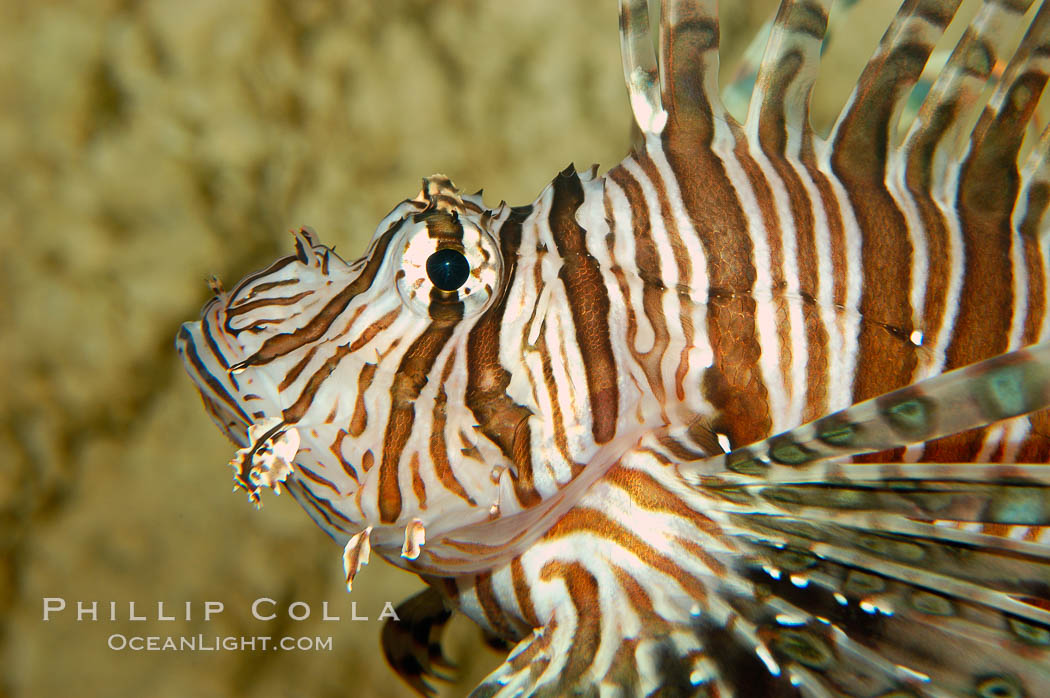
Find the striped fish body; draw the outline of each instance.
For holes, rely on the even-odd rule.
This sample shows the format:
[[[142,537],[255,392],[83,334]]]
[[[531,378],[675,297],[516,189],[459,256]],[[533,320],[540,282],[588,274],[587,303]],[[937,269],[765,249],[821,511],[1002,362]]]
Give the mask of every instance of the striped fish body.
[[[1046,345],[1048,137],[1027,138],[1048,73],[1050,9],[1019,1],[982,4],[908,128],[897,124],[934,45],[958,8],[952,0],[910,0],[900,9],[827,139],[810,129],[807,107],[828,19],[828,2],[783,2],[772,26],[745,120],[730,117],[717,92],[717,11],[712,0],[666,1],[661,9],[659,51],[654,51],[645,0],[622,0],[620,24],[625,76],[637,127],[631,154],[605,175],[566,168],[529,206],[490,208],[437,175],[383,219],[365,256],[347,264],[306,229],[296,232],[296,253],[216,294],[197,322],[184,324],[176,344],[210,414],[240,449],[231,462],[237,483],[258,503],[262,488],[289,489],[320,527],[342,544],[348,587],[373,550],[432,585],[399,607],[400,623],[385,627],[383,645],[390,663],[421,693],[442,658],[431,642],[453,608],[469,615],[491,636],[516,646],[476,695],[558,695],[578,691],[615,695],[1037,696],[1050,690],[1050,468],[1050,345]]]

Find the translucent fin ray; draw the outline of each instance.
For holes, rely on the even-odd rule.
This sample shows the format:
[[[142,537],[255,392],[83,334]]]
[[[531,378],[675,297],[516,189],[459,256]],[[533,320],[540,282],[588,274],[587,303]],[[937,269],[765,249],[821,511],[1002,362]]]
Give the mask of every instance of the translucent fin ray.
[[[660,36],[660,62],[663,91],[663,104],[668,113],[669,122],[685,133],[697,133],[703,141],[714,129],[714,121],[729,119],[721,99],[718,81],[719,49],[719,25],[716,0],[665,0],[662,5]]]
[[[771,28],[768,42],[757,75],[746,123],[749,132],[755,131],[765,150],[797,157],[803,140],[813,136],[809,121],[809,105],[812,88],[817,76],[823,40],[827,30],[831,0],[821,0],[817,2],[782,2]]]
[[[644,134],[659,134],[666,123],[667,115],[663,108],[659,70],[655,50],[650,31],[648,0],[620,0],[620,41],[624,75],[636,127]]]
[[[936,43],[954,16],[961,0],[917,0],[903,5],[887,30],[874,54],[865,67],[854,90],[834,126],[829,140],[833,145],[832,161],[836,172],[845,178],[861,178],[881,182],[885,169],[886,157],[897,121],[912,88],[918,80]]]
[[[1046,610],[1015,602],[1011,614],[960,592],[969,588],[962,584],[937,586],[938,576],[925,573],[925,568],[938,568],[941,560],[929,560],[909,574],[897,563],[877,564],[889,556],[906,554],[913,542],[883,536],[881,549],[859,532],[811,527],[812,537],[793,521],[783,521],[787,544],[756,543],[756,557],[736,570],[766,591],[755,598],[734,596],[732,587],[721,590],[738,614],[756,626],[781,671],[813,669],[812,679],[835,695],[881,695],[892,690],[914,690],[901,695],[971,695],[975,685],[997,676],[1034,686],[1045,685],[1050,669],[1045,659],[1050,639]],[[956,562],[976,567],[987,561],[961,557]],[[850,543],[860,552],[850,557]]]

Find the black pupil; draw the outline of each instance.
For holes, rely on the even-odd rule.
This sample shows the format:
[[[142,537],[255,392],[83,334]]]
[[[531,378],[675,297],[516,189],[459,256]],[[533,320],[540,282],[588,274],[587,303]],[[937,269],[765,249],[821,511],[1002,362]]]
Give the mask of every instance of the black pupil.
[[[470,271],[469,263],[463,254],[454,249],[446,248],[437,251],[430,256],[426,263],[427,274],[436,287],[444,291],[453,291],[461,287],[467,281]]]

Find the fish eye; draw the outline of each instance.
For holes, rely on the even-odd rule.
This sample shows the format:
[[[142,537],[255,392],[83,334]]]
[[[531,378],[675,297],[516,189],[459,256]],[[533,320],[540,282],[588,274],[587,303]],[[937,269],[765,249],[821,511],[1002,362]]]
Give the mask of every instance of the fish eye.
[[[494,214],[505,215],[506,211],[479,213],[473,209],[454,206],[451,200],[419,212],[420,202],[408,202],[402,218],[401,237],[390,256],[395,285],[403,303],[419,317],[431,319],[435,312],[458,314],[459,319],[471,317],[485,309],[501,282],[502,258],[499,246],[489,230]]]
[[[455,291],[464,285],[470,276],[470,266],[466,257],[460,252],[451,248],[444,248],[438,250],[429,256],[426,262],[426,271],[429,278],[436,287],[446,292]]]

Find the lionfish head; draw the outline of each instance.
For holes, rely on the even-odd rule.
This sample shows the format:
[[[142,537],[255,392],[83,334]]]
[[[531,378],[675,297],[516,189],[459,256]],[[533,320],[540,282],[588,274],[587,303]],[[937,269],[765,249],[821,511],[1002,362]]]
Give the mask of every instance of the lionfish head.
[[[229,293],[214,281],[215,296],[203,309],[200,321],[183,325],[176,344],[209,412],[225,433],[242,447],[232,461],[235,482],[258,504],[262,487],[288,488],[321,527],[338,540],[353,542],[347,552],[366,557],[370,547],[414,560],[425,537],[496,517],[503,473],[512,463],[499,444],[479,436],[479,420],[501,422],[495,428],[512,442],[524,412],[495,405],[490,397],[507,389],[506,376],[480,370],[468,377],[467,360],[478,366],[490,362],[492,344],[478,339],[495,325],[479,321],[497,304],[505,304],[507,258],[493,234],[508,220],[520,222],[524,212],[504,205],[487,211],[478,196],[462,196],[446,177],[427,177],[419,195],[398,205],[379,225],[364,257],[348,265],[306,229],[296,232],[296,252],[243,279]],[[348,559],[349,575],[361,562]]]

